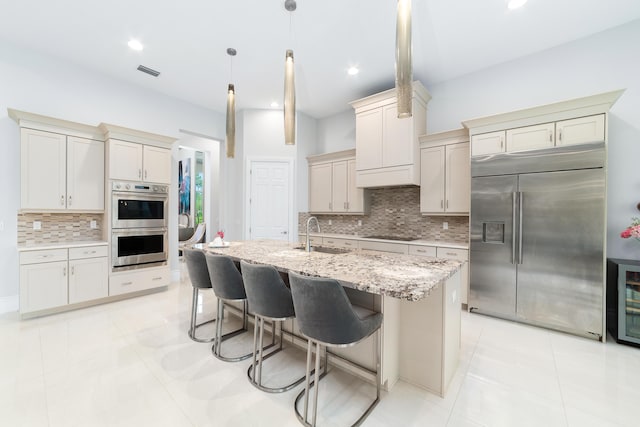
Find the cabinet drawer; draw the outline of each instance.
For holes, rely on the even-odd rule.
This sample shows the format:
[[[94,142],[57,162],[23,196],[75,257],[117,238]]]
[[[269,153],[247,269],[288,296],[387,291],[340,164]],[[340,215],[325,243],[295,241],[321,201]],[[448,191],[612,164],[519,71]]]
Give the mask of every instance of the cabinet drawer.
[[[483,134],[473,135],[471,138],[471,152],[472,156],[505,152],[505,131],[499,131]]]
[[[114,274],[109,277],[109,295],[111,296],[145,290],[168,285],[170,282],[170,271],[168,267],[166,268],[158,268]]]
[[[408,246],[407,244],[393,243],[382,242],[368,241],[363,240],[359,241],[358,245],[360,249],[377,251],[394,253],[405,254],[405,255],[409,253]]]
[[[554,141],[555,123],[547,123],[544,124],[507,130],[506,133],[506,151],[510,152],[514,152],[535,149],[554,147]]]
[[[349,239],[337,238],[331,238],[323,237],[322,241],[323,246],[331,247],[335,248],[354,249],[358,249],[358,241]]]
[[[23,265],[31,264],[48,262],[65,261],[67,260],[67,249],[48,249],[46,250],[42,250],[22,252],[20,255],[20,264]]]
[[[457,260],[464,261],[468,260],[468,250],[464,249],[451,248],[441,247],[437,247],[437,258],[453,259]]]
[[[103,245],[104,246],[95,246],[76,248],[69,248],[69,259],[71,260],[89,258],[104,257],[108,257],[108,247]]]
[[[423,256],[430,257],[436,257],[436,247],[422,246],[417,246],[409,245],[409,255]]]

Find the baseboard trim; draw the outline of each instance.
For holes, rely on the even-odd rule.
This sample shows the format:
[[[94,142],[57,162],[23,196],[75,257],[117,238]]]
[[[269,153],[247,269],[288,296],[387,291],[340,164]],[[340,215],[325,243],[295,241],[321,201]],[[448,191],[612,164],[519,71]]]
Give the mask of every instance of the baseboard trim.
[[[0,314],[2,313],[17,312],[19,309],[19,296],[17,295],[10,296],[0,297]]]

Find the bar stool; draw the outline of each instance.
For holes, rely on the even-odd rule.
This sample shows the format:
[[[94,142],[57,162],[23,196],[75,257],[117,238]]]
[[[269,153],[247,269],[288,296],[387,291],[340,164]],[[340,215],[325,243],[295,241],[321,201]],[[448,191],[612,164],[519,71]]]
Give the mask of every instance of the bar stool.
[[[249,310],[255,317],[253,358],[252,363],[247,372],[249,380],[255,387],[266,392],[277,393],[288,391],[302,382],[306,378],[303,376],[288,385],[280,387],[269,387],[262,385],[262,371],[263,361],[282,351],[283,347],[283,337],[282,322],[295,317],[291,292],[285,284],[277,270],[272,266],[251,264],[241,260],[241,270],[248,301]],[[280,332],[279,337],[279,347],[263,357],[265,320],[271,322],[272,341],[271,346],[275,345],[274,340],[276,333],[276,325],[279,325]]]
[[[248,353],[240,356],[230,357],[222,356],[221,351],[222,342],[247,331],[247,299],[241,274],[232,259],[226,256],[206,253],[205,257],[213,290],[218,300],[218,306],[216,320],[216,335],[212,348],[212,352],[216,358],[225,361],[232,362],[244,360],[252,356],[253,352]],[[229,332],[223,335],[222,330],[224,303],[229,303],[231,302],[242,302],[243,306],[242,325],[239,329]]]
[[[380,400],[380,341],[379,332],[383,317],[379,312],[362,319],[355,312],[344,290],[337,280],[304,276],[294,273],[289,273],[290,283],[296,316],[300,330],[308,339],[306,378],[305,389],[296,397],[294,408],[299,421],[306,426],[316,426],[319,381],[326,373],[326,347],[350,347],[360,342],[375,333],[376,363],[376,397],[373,402],[352,426],[359,426],[371,412]],[[308,421],[308,410],[310,389],[315,385],[314,405],[311,422]],[[316,344],[315,369],[314,380],[310,383],[312,348],[312,344]],[[320,376],[320,356],[323,346],[325,350],[325,372]],[[298,411],[298,401],[304,396],[304,415]]]
[[[216,321],[215,317],[214,319],[197,324],[197,303],[200,289],[211,289],[212,287],[206,262],[204,252],[199,250],[187,249],[183,249],[189,277],[193,288],[190,328],[188,334],[191,339],[197,342],[204,342],[206,343],[214,341],[215,337],[209,338],[196,338],[196,332],[197,328]]]

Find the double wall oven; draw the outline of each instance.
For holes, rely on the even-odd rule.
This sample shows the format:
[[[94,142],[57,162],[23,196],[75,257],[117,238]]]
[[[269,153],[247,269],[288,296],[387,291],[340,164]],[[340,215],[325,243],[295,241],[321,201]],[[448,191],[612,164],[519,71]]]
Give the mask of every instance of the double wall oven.
[[[168,254],[167,244],[168,208],[169,186],[130,182],[117,182],[113,181],[111,191],[111,215],[112,271],[118,271],[156,266],[167,264]]]

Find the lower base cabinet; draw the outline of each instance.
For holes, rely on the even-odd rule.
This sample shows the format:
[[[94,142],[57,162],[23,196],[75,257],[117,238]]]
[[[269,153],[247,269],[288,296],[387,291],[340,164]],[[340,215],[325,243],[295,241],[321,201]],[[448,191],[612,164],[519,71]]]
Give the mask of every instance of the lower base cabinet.
[[[108,296],[108,250],[106,245],[25,251],[20,253],[20,313],[24,314],[61,307]]]
[[[109,296],[119,295],[161,287],[169,285],[171,276],[169,266],[153,267],[136,270],[132,270],[121,272],[112,273],[109,279]]]

